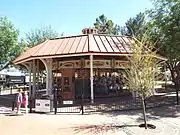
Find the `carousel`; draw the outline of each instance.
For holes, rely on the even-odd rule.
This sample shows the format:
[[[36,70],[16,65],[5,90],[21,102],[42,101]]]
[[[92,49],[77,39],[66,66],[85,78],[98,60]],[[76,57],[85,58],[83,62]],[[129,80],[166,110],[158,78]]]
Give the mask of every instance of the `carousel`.
[[[14,63],[18,65],[23,66],[27,68],[30,76],[29,79],[29,93],[31,98],[37,98],[39,95],[39,91],[44,90],[47,95],[52,95],[54,87],[58,88],[58,95],[63,99],[79,99],[82,95],[86,98],[93,100],[98,97],[118,96],[122,93],[123,89],[123,77],[121,71],[128,65],[127,56],[132,55],[131,46],[133,42],[131,37],[110,35],[101,34],[97,34],[97,30],[93,28],[86,28],[82,30],[83,35],[64,37],[53,39],[48,40],[36,46],[29,49],[14,60]]]

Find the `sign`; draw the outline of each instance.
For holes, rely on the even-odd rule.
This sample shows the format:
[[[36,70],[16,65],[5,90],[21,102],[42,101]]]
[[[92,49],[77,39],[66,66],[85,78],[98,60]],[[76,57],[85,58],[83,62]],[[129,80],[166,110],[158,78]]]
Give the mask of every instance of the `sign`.
[[[51,112],[52,105],[51,104],[50,100],[38,99],[36,99],[35,102],[35,111],[38,112],[47,112],[45,113]]]
[[[53,70],[67,68],[90,68],[90,60],[86,60],[82,59],[84,60],[78,60],[64,61],[54,62],[52,65]],[[102,68],[106,69],[107,67],[107,69],[116,68],[126,68],[127,66],[128,61],[118,60],[112,59],[114,60],[93,60],[93,68]]]
[[[25,83],[25,76],[7,76],[7,81],[8,83],[19,84]]]
[[[65,68],[80,68],[80,60],[73,60],[71,61],[60,61],[57,63],[58,62],[53,62],[52,64],[52,68],[53,70]]]
[[[115,68],[128,68],[129,64],[129,62],[127,61],[116,60],[115,63]]]
[[[63,104],[73,104],[73,101],[69,100],[67,101],[63,101]]]
[[[93,68],[111,68],[111,61],[109,60],[93,60]],[[85,68],[90,68],[90,60],[86,60],[85,63]]]

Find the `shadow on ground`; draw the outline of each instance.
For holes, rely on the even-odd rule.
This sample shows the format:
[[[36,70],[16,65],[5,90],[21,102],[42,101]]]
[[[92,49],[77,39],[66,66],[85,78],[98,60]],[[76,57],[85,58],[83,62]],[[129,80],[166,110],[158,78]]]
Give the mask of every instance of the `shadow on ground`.
[[[88,133],[94,134],[98,134],[103,133],[101,134],[108,132],[108,131],[115,132],[119,130],[122,130],[123,128],[130,127],[139,127],[139,125],[121,125],[107,124],[104,124],[100,125],[86,125],[75,127],[73,127],[74,134],[82,133],[85,134],[90,134]]]
[[[15,114],[17,113],[14,114],[10,113],[6,113],[5,116],[23,116],[25,114]]]
[[[170,105],[166,106],[158,107],[155,108],[147,109],[147,113],[151,115],[151,116],[155,116],[160,118],[167,117],[175,118],[180,116],[180,106],[174,105]]]
[[[151,108],[146,110],[147,112],[146,117],[147,115],[147,123],[150,120],[158,120],[162,118],[176,118],[180,117],[180,106],[172,105],[170,106],[160,106],[162,107]],[[139,123],[140,124],[144,123],[144,119],[143,117],[142,110],[135,110],[137,111],[133,110],[135,111],[126,111],[116,112],[112,112],[101,114],[104,115],[108,115],[108,117],[114,117],[116,122],[116,117],[118,121],[118,116],[125,115],[123,116],[128,117],[134,121]],[[122,122],[126,123],[126,121],[122,121]],[[150,123],[148,124],[152,124],[154,123]]]

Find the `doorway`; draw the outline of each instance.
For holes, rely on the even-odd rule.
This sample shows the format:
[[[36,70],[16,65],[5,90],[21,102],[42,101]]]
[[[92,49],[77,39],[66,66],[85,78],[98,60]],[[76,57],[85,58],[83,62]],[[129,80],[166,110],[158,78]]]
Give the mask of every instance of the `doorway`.
[[[75,88],[74,83],[74,69],[70,68],[66,68],[68,69],[63,69],[61,70],[62,76],[62,87],[60,93],[60,97],[61,95],[62,99],[74,99],[74,94],[75,96],[74,91],[74,86]]]

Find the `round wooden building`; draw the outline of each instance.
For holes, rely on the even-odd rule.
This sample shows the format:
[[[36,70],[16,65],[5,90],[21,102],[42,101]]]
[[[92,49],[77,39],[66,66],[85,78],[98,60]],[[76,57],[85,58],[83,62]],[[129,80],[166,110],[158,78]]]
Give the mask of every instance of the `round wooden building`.
[[[24,66],[29,70],[30,79],[29,90],[31,97],[36,97],[41,89],[45,89],[47,95],[51,95],[53,92],[53,88],[57,87],[59,91],[59,96],[64,99],[79,99],[83,94],[84,98],[89,98],[93,101],[97,97],[118,96],[123,89],[123,78],[121,74],[121,70],[128,64],[127,57],[132,54],[131,47],[132,43],[132,39],[131,37],[101,34],[97,34],[97,30],[93,28],[87,28],[82,30],[83,34],[75,36],[64,37],[53,39],[48,40],[36,46],[29,49],[14,60],[14,63],[20,65]]]

